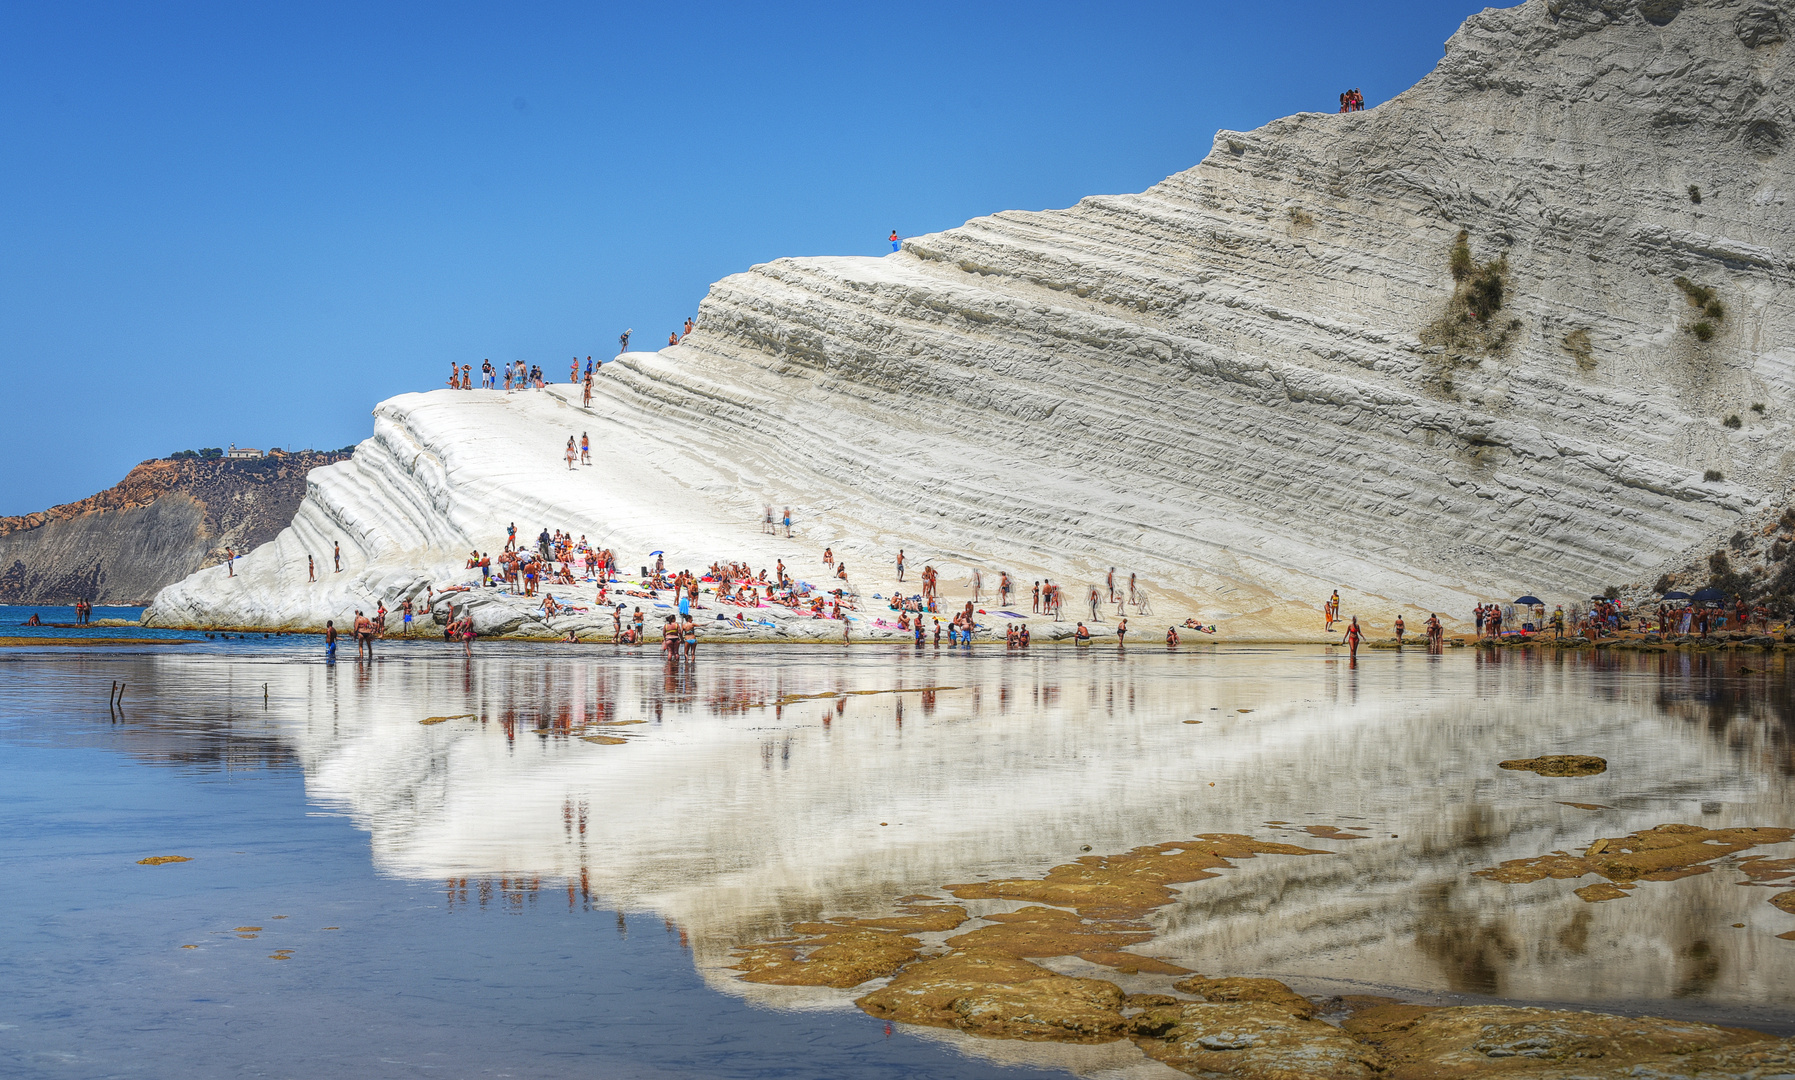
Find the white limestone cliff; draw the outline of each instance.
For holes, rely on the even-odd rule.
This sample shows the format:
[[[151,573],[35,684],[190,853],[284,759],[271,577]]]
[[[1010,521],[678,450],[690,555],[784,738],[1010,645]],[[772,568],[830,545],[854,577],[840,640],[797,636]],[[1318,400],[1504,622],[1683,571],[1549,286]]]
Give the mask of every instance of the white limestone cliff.
[[[468,548],[496,549],[504,526],[565,528],[617,548],[627,564],[658,548],[678,567],[729,557],[810,567],[826,543],[851,562],[863,593],[882,591],[896,550],[963,575],[1054,577],[1077,598],[1111,565],[1143,576],[1161,623],[1193,613],[1237,636],[1313,634],[1320,600],[1339,587],[1351,615],[1463,614],[1477,598],[1576,599],[1676,564],[1788,492],[1795,475],[1794,244],[1795,72],[1788,43],[1795,6],[1763,0],[1535,0],[1467,19],[1433,73],[1396,99],[1360,114],[1297,114],[1250,133],[1221,132],[1204,162],[1140,194],[1092,197],[1067,210],[1001,213],[909,242],[889,257],[780,259],[716,283],[684,344],[606,365],[591,412],[563,395],[440,391],[388,400],[353,461],[316,472],[294,527],[226,572],[208,569],[160,594],[148,618],[166,624],[303,626],[458,578]],[[602,463],[568,478],[558,451],[578,431],[591,431]],[[799,537],[777,543],[756,525],[764,502],[798,508]],[[1463,315],[1475,277],[1500,278],[1502,305],[1484,322]],[[346,572],[307,586],[303,551],[327,558],[340,539]],[[1471,257],[1467,282],[1455,284],[1450,254],[1462,229]],[[1689,299],[1706,289],[1720,306],[1706,314]]]

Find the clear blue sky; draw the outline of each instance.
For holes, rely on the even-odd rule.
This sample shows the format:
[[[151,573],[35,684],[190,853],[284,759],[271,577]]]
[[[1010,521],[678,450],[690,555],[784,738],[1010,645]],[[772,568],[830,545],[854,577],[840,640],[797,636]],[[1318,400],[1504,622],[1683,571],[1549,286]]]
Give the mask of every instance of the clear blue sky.
[[[448,361],[529,359],[556,373],[574,355],[609,355],[626,325],[650,348],[696,308],[712,280],[783,255],[881,253],[889,229],[919,235],[1002,209],[1063,207],[1088,194],[1139,190],[1202,159],[1217,128],[1248,129],[1294,111],[1335,108],[1339,90],[1360,85],[1373,105],[1424,76],[1475,2],[863,4],[60,3],[21,1],[0,6],[0,358],[8,393],[0,409],[0,515],[27,512],[105,489],[141,460],[196,446],[339,447],[365,438],[378,399],[441,384]]]

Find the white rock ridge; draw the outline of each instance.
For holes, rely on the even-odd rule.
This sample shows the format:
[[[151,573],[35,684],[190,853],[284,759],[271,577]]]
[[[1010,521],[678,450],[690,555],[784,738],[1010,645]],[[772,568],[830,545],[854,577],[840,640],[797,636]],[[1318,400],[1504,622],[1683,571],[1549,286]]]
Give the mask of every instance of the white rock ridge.
[[[495,548],[505,524],[570,528],[631,554],[666,548],[671,566],[701,566],[718,557],[812,559],[829,542],[880,592],[898,547],[959,583],[973,569],[1061,581],[1077,599],[1112,565],[1149,583],[1158,624],[1191,612],[1236,636],[1314,634],[1320,600],[1339,587],[1350,615],[1464,615],[1476,598],[1577,599],[1670,566],[1790,489],[1795,383],[1792,232],[1795,5],[1754,0],[1533,0],[1469,18],[1432,74],[1396,99],[1361,114],[1297,114],[1250,133],[1221,132],[1204,162],[1137,195],[1090,197],[1069,210],[1002,213],[909,242],[888,257],[780,259],[715,284],[686,343],[606,366],[593,412],[546,395],[443,391],[388,400],[354,461],[317,472],[293,530],[240,563],[237,582],[209,569],[162,593],[149,616],[164,623],[312,625],[359,602],[455,577],[469,547]],[[1462,229],[1476,268],[1503,259],[1501,309],[1456,331],[1451,250]],[[606,448],[592,476],[570,481],[556,456],[567,435],[584,429]],[[326,552],[343,539],[345,580],[303,590],[303,550]],[[798,506],[802,545],[756,537],[762,503]],[[1689,297],[1704,288],[1720,303],[1706,314]]]

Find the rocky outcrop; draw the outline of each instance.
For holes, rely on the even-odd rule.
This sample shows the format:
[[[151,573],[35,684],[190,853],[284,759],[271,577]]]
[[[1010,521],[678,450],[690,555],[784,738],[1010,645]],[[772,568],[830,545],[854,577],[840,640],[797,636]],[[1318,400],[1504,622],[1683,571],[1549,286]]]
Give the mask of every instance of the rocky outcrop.
[[[1795,7],[1763,0],[1532,0],[1467,19],[1434,72],[1396,99],[1361,114],[1296,114],[1249,133],[1223,131],[1202,163],[1139,194],[1091,197],[1066,210],[1002,213],[908,242],[889,257],[780,259],[716,283],[685,343],[607,365],[595,409],[541,406],[517,438],[497,444],[477,426],[496,409],[481,392],[394,399],[348,480],[312,516],[356,532],[358,582],[339,596],[303,598],[272,577],[227,595],[210,579],[168,597],[171,621],[242,622],[251,613],[309,620],[352,599],[397,595],[521,514],[520,527],[573,526],[626,552],[677,548],[683,566],[729,554],[765,500],[799,505],[804,541],[882,566],[903,546],[914,560],[1086,587],[1113,565],[1149,580],[1161,613],[1192,611],[1242,635],[1314,632],[1320,600],[1340,587],[1348,615],[1463,613],[1477,597],[1586,597],[1707,550],[1795,483],[1795,290],[1794,63],[1784,41]],[[596,502],[574,487],[510,489],[520,459],[553,468],[559,439],[591,425],[616,441],[628,479]],[[435,400],[461,401],[456,417],[432,415]]]
[[[242,460],[153,459],[136,466],[119,484],[89,498],[28,515],[0,519],[0,604],[71,603],[78,598],[108,604],[145,604],[163,587],[223,558],[227,545],[242,553],[270,539],[289,522],[305,491],[305,476],[312,468],[344,459],[345,454],[305,452]]]

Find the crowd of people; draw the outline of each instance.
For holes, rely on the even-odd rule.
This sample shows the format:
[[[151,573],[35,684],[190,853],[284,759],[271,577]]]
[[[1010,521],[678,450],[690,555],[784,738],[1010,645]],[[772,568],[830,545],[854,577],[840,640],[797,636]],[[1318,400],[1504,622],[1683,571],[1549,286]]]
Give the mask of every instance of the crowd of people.
[[[1339,112],[1343,113],[1361,111],[1365,108],[1363,95],[1359,89],[1355,88],[1340,94],[1340,105]]]
[[[506,362],[501,372],[489,358],[482,360],[477,379],[471,364],[450,363],[450,374],[445,386],[459,390],[484,389],[502,389],[506,391],[547,388],[550,379],[541,366],[520,361]],[[585,403],[590,405],[592,380],[598,365],[589,354],[582,365],[579,356],[572,357],[568,383],[577,384],[585,382]],[[687,317],[681,330],[670,332],[667,344],[672,346],[683,342],[696,328],[696,317]],[[619,353],[627,352],[633,327],[619,334]]]
[[[1575,604],[1569,612],[1559,603],[1548,615],[1544,601],[1527,596],[1511,605],[1478,602],[1471,613],[1476,640],[1523,639],[1548,635],[1554,640],[1563,640],[1567,635],[1596,641],[1608,636],[1631,634],[1667,638],[1711,635],[1725,631],[1771,633],[1773,613],[1766,607],[1735,596],[1730,602],[1661,600],[1653,607],[1630,608],[1623,599],[1614,596],[1593,598],[1587,609]],[[1334,623],[1342,621],[1339,593],[1337,589],[1322,604],[1325,630],[1333,633]],[[1437,650],[1444,645],[1444,629],[1437,613],[1431,613],[1425,624],[1427,646]],[[1343,629],[1342,642],[1355,654],[1365,632],[1354,615]],[[1398,614],[1391,628],[1398,644],[1406,641],[1406,621]]]
[[[1689,602],[1662,600],[1654,607],[1633,609],[1617,598],[1594,598],[1587,610],[1576,607],[1568,614],[1561,603],[1548,615],[1544,603],[1511,605],[1479,604],[1472,611],[1477,637],[1496,639],[1509,635],[1550,634],[1556,640],[1570,635],[1596,640],[1604,636],[1632,633],[1644,635],[1705,637],[1726,631],[1769,633],[1772,616],[1769,608],[1735,597],[1730,604],[1723,601]],[[1517,608],[1527,614],[1515,616]]]

